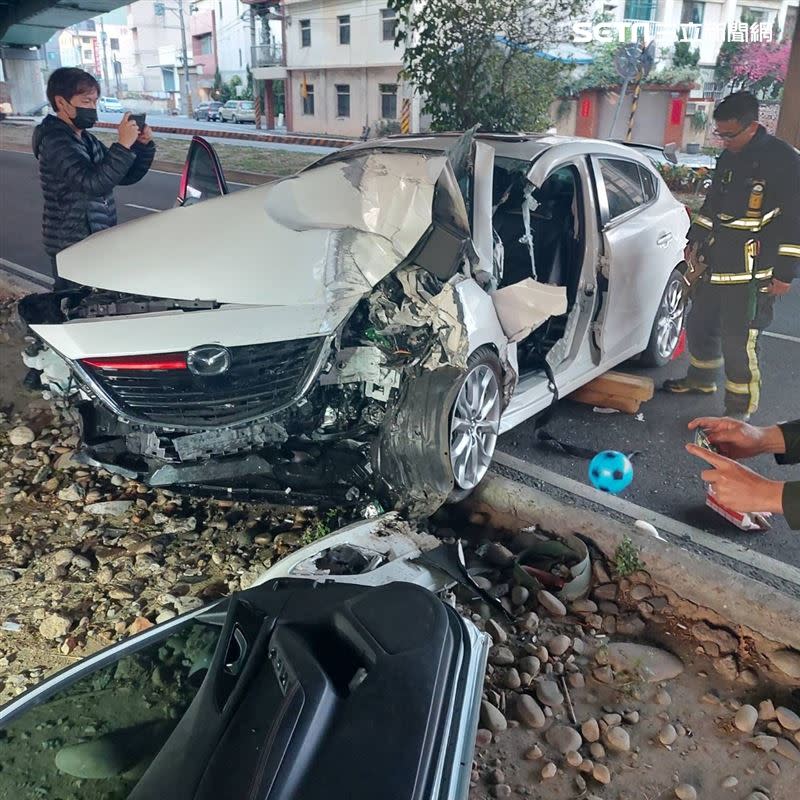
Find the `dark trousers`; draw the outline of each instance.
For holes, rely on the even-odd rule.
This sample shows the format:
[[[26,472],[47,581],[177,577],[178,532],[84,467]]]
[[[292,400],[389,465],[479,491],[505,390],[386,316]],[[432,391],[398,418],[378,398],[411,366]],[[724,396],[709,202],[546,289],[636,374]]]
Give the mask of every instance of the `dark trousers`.
[[[698,287],[687,322],[687,337],[690,356],[689,381],[706,386],[715,385],[722,366],[725,374],[725,408],[728,413],[754,413],[759,405],[761,381],[758,352],[758,334],[772,322],[774,298],[762,292],[752,283],[728,286],[704,282]]]

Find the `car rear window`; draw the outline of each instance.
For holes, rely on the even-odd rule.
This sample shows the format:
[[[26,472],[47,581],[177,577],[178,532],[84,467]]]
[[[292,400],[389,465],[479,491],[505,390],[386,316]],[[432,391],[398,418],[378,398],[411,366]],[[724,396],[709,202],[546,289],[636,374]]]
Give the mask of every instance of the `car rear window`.
[[[255,105],[251,102],[247,101],[242,103],[242,109],[245,110],[252,110],[254,106]]]

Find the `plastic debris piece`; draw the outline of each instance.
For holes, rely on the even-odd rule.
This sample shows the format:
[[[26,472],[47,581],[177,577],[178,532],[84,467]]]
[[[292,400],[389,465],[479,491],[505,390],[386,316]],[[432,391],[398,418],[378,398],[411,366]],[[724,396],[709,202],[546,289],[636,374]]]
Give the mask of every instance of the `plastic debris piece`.
[[[615,414],[620,413],[619,409],[610,408],[604,407],[594,406],[592,412],[602,414]]]

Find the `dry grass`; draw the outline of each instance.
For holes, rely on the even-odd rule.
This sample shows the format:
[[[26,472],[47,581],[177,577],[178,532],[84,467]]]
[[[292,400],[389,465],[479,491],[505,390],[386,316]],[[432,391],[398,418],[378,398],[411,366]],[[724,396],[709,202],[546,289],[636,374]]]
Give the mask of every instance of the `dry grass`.
[[[234,170],[266,175],[284,176],[293,174],[319,158],[317,154],[294,151],[239,145],[214,143],[214,147],[219,157],[224,170]],[[32,133],[32,126],[5,123],[0,125],[0,148],[29,151]],[[157,153],[156,157],[159,161],[183,164],[191,140],[167,138],[155,134]],[[103,143],[110,144],[116,141],[116,133],[110,130],[99,129],[93,132]]]

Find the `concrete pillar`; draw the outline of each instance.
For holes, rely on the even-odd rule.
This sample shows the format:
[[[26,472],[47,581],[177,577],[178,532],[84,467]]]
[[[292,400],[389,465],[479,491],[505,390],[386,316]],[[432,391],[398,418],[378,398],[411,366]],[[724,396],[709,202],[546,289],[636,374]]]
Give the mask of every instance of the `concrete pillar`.
[[[778,137],[783,139],[795,147],[800,148],[800,22],[797,23],[794,32],[787,76],[784,86],[782,103],[776,132]]]
[[[0,49],[0,57],[3,63],[3,70],[13,109],[16,114],[25,114],[31,112],[46,102],[45,84],[42,70],[46,67],[46,63],[41,58],[40,50],[31,50],[27,48],[20,48],[9,47]]]
[[[722,21],[726,24],[729,24],[737,20],[737,6],[740,0],[726,0]]]

